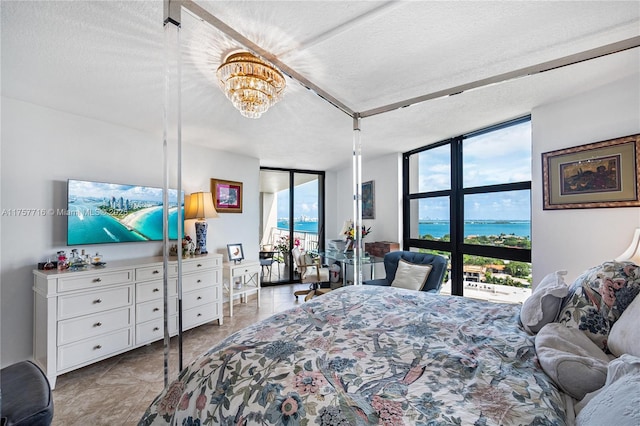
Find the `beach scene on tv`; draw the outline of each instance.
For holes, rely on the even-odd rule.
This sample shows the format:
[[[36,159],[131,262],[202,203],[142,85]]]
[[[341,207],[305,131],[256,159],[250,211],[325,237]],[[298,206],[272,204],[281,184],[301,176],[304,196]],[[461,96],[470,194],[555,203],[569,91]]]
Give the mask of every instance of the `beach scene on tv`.
[[[67,245],[146,241],[159,241],[163,239],[163,197],[161,188],[75,180],[68,180],[68,215]],[[178,203],[176,190],[169,190],[169,239],[177,240],[177,221]],[[183,207],[183,196],[179,204]]]

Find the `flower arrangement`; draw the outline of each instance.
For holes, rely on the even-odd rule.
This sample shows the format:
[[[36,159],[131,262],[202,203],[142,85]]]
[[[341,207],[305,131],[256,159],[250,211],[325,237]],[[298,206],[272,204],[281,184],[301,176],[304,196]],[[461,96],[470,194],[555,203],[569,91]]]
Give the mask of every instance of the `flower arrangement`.
[[[355,230],[353,222],[352,221],[348,228],[344,233],[346,241],[347,240],[354,240],[355,238]],[[363,224],[362,227],[361,234],[362,238],[363,238],[371,232],[371,227],[366,228]]]
[[[289,250],[289,236],[287,235],[283,235],[285,236],[280,237],[276,244],[274,246],[275,250],[276,250],[282,253],[287,253]],[[298,247],[302,244],[301,243],[300,239],[296,237],[295,239],[294,237],[294,247]]]

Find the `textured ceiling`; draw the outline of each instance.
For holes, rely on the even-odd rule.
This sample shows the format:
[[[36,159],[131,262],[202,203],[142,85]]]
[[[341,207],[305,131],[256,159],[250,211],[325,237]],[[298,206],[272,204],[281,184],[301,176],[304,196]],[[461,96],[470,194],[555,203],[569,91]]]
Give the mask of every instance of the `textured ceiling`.
[[[640,36],[640,2],[592,1],[418,1],[384,2],[360,1],[196,1],[196,3],[355,112],[365,111]],[[162,1],[2,1],[2,95],[156,134],[162,136],[162,120],[164,40]],[[183,142],[258,157],[263,166],[326,170],[349,167],[352,148],[352,118],[290,78],[284,99],[257,120],[243,118],[228,102],[215,83],[215,71],[226,54],[241,45],[183,9],[180,35],[182,68]],[[640,78],[640,48],[636,48],[605,57],[439,99],[362,119],[363,157],[368,158],[411,149],[529,113],[536,106],[565,98],[631,76]]]

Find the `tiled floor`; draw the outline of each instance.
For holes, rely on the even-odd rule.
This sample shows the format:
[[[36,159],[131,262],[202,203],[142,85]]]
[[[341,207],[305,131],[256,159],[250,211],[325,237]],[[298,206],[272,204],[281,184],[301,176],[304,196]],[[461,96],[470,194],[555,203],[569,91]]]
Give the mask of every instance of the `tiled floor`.
[[[54,394],[54,414],[53,425],[136,425],[147,407],[164,386],[163,371],[164,350],[162,342],[156,342],[58,377]],[[228,304],[225,302],[225,315],[222,327],[217,325],[217,321],[186,331],[183,335],[183,364],[186,365],[198,355],[223,338],[244,327],[304,301],[301,297],[297,303],[292,291],[309,288],[307,284],[264,287],[261,292],[261,307],[257,308],[255,296],[250,297],[247,304],[240,304],[237,299],[234,305],[234,317],[228,317]],[[169,373],[172,378],[177,376],[177,340],[173,337],[171,344]]]

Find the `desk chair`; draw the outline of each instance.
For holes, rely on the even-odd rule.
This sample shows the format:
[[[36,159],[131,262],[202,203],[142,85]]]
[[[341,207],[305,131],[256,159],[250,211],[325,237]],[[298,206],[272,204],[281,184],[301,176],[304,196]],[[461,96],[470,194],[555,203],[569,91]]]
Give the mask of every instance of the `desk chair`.
[[[271,251],[259,251],[259,259],[262,269],[262,276],[264,277],[266,276],[265,271],[268,272],[269,280],[271,282],[272,273],[272,269],[273,263],[277,263],[279,261],[274,258],[275,252]],[[278,272],[279,274],[279,267]]]
[[[310,256],[302,254],[299,248],[295,247],[292,251],[292,257],[296,265],[301,278],[301,283],[310,283],[310,286],[308,290],[295,291],[294,294],[297,300],[299,296],[305,295],[305,302],[316,296],[322,295],[332,290],[329,288],[320,288],[321,282],[325,282],[329,281],[329,267],[322,267],[320,256],[312,259]]]

